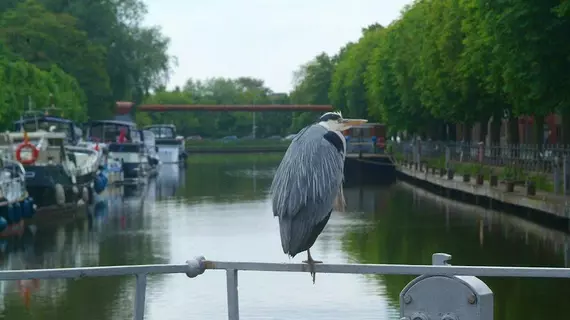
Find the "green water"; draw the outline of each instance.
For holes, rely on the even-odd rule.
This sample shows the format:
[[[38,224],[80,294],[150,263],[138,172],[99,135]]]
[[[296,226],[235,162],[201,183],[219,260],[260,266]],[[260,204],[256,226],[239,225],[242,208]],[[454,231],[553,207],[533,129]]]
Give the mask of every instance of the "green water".
[[[119,191],[108,197],[107,205],[90,210],[93,217],[50,229],[39,229],[35,235],[29,234],[18,241],[3,241],[0,263],[5,269],[38,268],[157,263],[181,263],[199,254],[213,260],[238,260],[284,262],[304,260],[302,255],[290,260],[282,253],[277,223],[272,215],[267,193],[279,156],[220,155],[215,156],[192,156],[188,169],[182,171],[173,167],[165,167],[156,181],[151,181],[147,188],[124,197]],[[430,263],[432,252],[452,253],[454,264],[537,266],[565,266],[569,240],[566,236],[505,215],[459,204],[429,195],[404,184],[396,184],[389,187],[345,189],[348,212],[334,214],[312,251],[314,258],[332,263]],[[240,307],[242,319],[398,319],[398,293],[411,278],[403,276],[318,275],[314,286],[308,274],[287,274],[242,272],[240,276]],[[72,280],[43,280],[36,283],[5,282],[1,284],[0,319],[25,319],[98,320],[131,319],[134,296],[134,279],[127,277]],[[226,319],[225,273],[210,271],[193,280],[181,275],[151,276],[148,283],[146,319]],[[565,302],[570,282],[563,280],[533,279],[484,279],[495,293],[496,319],[531,320],[563,317],[570,311]],[[28,304],[20,286],[30,287]]]

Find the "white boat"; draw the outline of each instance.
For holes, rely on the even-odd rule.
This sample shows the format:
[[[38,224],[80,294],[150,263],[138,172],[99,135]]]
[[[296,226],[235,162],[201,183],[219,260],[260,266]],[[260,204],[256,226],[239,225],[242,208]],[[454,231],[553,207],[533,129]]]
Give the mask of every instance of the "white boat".
[[[144,129],[153,132],[155,136],[156,145],[158,148],[158,155],[162,164],[169,164],[173,163],[184,164],[187,156],[185,148],[185,140],[183,136],[178,136],[176,132],[176,127],[172,125],[163,124],[165,125],[153,125],[145,127]]]
[[[76,204],[80,199],[84,202],[90,203],[94,200],[95,194],[99,194],[106,189],[109,179],[103,169],[105,156],[102,150],[96,145],[83,141],[81,129],[71,120],[59,117],[48,115],[48,111],[59,110],[52,107],[42,112],[38,110],[28,110],[20,120],[15,122],[15,132],[9,134],[21,150],[20,155],[16,149],[16,155],[24,158],[18,159],[26,168],[26,177],[28,191],[40,207],[48,207],[54,205],[62,206],[69,204]]]
[[[9,137],[16,145],[15,153],[17,161],[22,164],[25,170],[26,186],[29,193],[35,200],[39,207],[49,207],[55,205],[59,206],[80,204],[79,199],[86,203],[93,199],[93,190],[102,187],[94,185],[96,179],[100,179],[101,154],[93,149],[75,146],[66,145],[67,135],[61,132],[49,132],[38,131],[34,132],[16,132],[8,133]],[[7,147],[11,149],[14,145]],[[107,186],[103,185],[103,189]]]
[[[14,159],[14,142],[8,133],[2,133],[0,136],[0,237],[5,237],[22,234],[24,230],[24,221],[33,217],[36,211],[36,206],[33,198],[29,196],[26,187],[25,168]]]
[[[144,136],[142,132],[138,130],[135,123],[129,121],[109,120],[100,120],[98,121],[92,121],[86,124],[86,140],[97,143],[104,146],[108,152],[106,169],[111,173],[122,172],[122,179],[121,183],[128,184],[137,184],[146,183],[146,179],[152,172],[153,166],[149,161],[149,151],[144,141]]]

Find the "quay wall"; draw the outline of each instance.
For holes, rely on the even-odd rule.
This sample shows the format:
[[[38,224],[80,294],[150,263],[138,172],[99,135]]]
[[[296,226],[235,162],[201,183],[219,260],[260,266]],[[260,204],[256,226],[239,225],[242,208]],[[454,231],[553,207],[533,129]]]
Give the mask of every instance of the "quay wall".
[[[521,217],[549,227],[564,231],[570,231],[570,213],[569,198],[548,193],[538,192],[534,196],[526,195],[520,186],[512,192],[506,191],[506,187],[500,184],[496,187],[491,187],[486,180],[483,185],[476,184],[473,176],[469,182],[464,182],[462,176],[450,178],[424,169],[419,170],[398,164],[395,165],[398,178],[420,188],[445,197],[491,209],[514,214]]]

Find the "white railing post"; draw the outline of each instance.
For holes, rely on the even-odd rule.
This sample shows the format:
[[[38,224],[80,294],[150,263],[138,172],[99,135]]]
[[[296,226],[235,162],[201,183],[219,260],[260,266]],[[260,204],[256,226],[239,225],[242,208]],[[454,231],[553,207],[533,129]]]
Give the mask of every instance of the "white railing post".
[[[135,299],[135,303],[134,320],[144,320],[145,302],[146,292],[147,276],[146,274],[136,274],[136,284]]]
[[[239,306],[238,283],[238,270],[234,269],[226,269],[227,287],[227,292],[228,314],[228,320],[239,320]]]

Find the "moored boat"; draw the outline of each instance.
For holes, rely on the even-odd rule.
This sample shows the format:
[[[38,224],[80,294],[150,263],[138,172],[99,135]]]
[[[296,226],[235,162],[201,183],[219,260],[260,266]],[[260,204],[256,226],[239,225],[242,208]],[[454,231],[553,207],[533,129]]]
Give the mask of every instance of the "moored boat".
[[[106,168],[111,172],[118,172],[122,171],[122,183],[131,184],[136,184],[145,183],[151,168],[148,157],[148,152],[144,143],[144,138],[142,133],[133,122],[114,120],[99,120],[97,121],[92,121],[86,124],[87,131],[86,135],[87,141],[95,141],[99,143],[104,144],[108,151],[107,164]]]
[[[159,169],[161,162],[158,155],[158,148],[155,142],[155,136],[152,131],[146,130],[141,130],[142,140],[143,138],[143,143],[147,157],[149,171],[148,175],[152,177],[158,175]]]
[[[15,151],[16,159],[25,167],[26,186],[29,194],[34,198],[39,208],[83,204],[78,201],[80,200],[87,204],[92,196],[93,183],[99,172],[101,163],[101,157],[99,153],[92,149],[70,146],[65,146],[66,135],[60,132],[38,132],[27,132],[9,133],[12,140],[18,144]]]
[[[34,217],[36,210],[36,206],[32,197],[30,197],[26,189],[25,169],[22,165],[14,160],[13,145],[11,138],[8,134],[0,134],[0,146],[5,146],[5,148],[0,148],[1,157],[0,162],[0,237],[4,237],[21,236],[25,230],[25,220]]]
[[[162,124],[164,125],[153,125],[145,127],[144,129],[153,132],[155,136],[156,145],[158,148],[158,154],[161,162],[165,164],[174,163],[184,165],[187,155],[185,148],[185,140],[183,136],[177,135],[176,126],[174,125]]]

